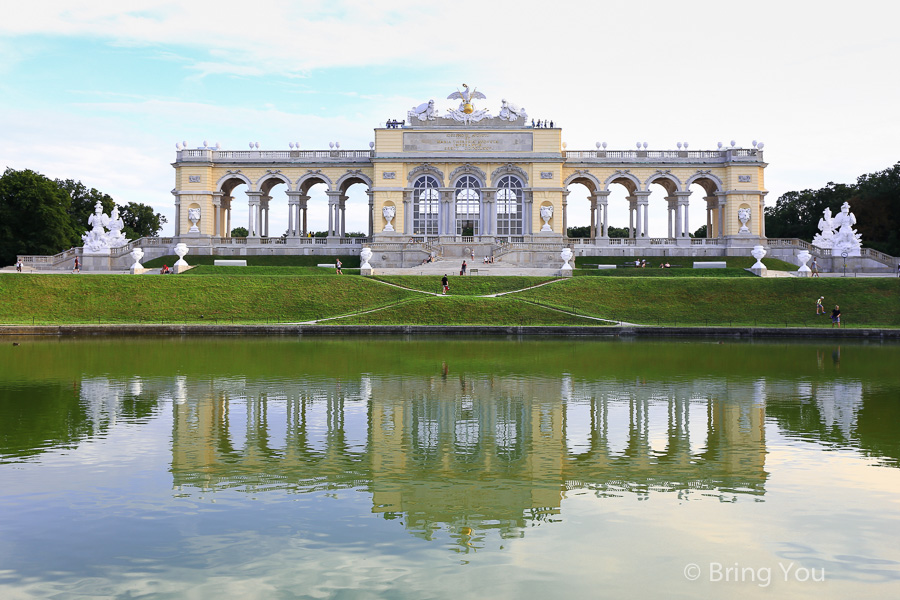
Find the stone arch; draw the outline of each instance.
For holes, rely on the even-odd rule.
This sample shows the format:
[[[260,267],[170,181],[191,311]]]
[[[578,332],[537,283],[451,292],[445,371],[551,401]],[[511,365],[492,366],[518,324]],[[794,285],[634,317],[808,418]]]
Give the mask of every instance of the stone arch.
[[[307,195],[310,188],[314,185],[322,183],[326,185],[329,191],[334,190],[333,181],[319,169],[316,170],[310,170],[299,178],[296,183],[295,190]]]
[[[218,180],[215,187],[216,191],[229,195],[234,188],[242,183],[248,185],[248,191],[255,191],[254,185],[248,177],[238,171],[234,172],[229,172]]]
[[[257,190],[267,194],[271,191],[274,186],[280,183],[284,183],[289,190],[292,184],[289,178],[279,171],[274,171],[270,170],[256,182],[256,188]]]
[[[435,177],[439,183],[440,187],[444,186],[444,173],[429,163],[424,163],[413,168],[408,174],[408,185],[411,187],[416,180],[423,175],[431,175]]]
[[[487,174],[481,169],[471,164],[468,163],[453,170],[448,178],[451,185],[455,185],[458,179],[465,175],[470,175],[476,178],[481,184],[483,186],[487,185]]]
[[[622,185],[628,190],[629,194],[634,194],[634,192],[642,190],[641,181],[627,170],[620,170],[607,178],[603,184],[603,189],[608,191],[610,184],[617,183]]]
[[[358,169],[356,170],[349,170],[339,178],[335,184],[335,188],[345,194],[348,188],[353,185],[361,183],[367,186],[371,189],[373,187],[373,183],[369,177],[362,172],[363,171]]]
[[[578,170],[567,178],[564,182],[563,187],[567,187],[572,184],[578,183],[584,185],[591,193],[603,190],[604,186],[596,176],[586,170]]]
[[[649,186],[654,183],[655,183],[664,187],[669,195],[673,195],[675,192],[682,191],[682,185],[679,179],[671,173],[666,171],[658,171],[649,177],[644,183],[644,189],[649,191]]]
[[[715,193],[724,191],[724,187],[721,179],[714,175],[709,171],[698,170],[695,174],[688,178],[684,185],[685,190],[689,189],[690,185],[697,184],[704,188],[704,189],[709,196],[715,195]]]
[[[497,187],[500,179],[506,175],[511,175],[519,178],[525,188],[528,186],[528,175],[522,168],[510,163],[499,167],[492,172],[491,181],[493,187]]]

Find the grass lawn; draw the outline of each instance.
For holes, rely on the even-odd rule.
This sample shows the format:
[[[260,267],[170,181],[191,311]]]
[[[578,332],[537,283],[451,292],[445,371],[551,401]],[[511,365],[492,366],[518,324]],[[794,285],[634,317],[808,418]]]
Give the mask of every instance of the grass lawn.
[[[603,326],[607,323],[572,315],[510,298],[483,298],[460,296],[442,296],[417,298],[379,311],[329,321],[330,324],[405,325],[575,325],[581,326],[592,325]]]
[[[311,266],[254,266],[240,267],[200,265],[184,272],[181,276],[206,276],[210,275],[223,276],[322,276],[327,277],[338,276],[334,268],[330,268]],[[343,268],[343,274],[348,275],[359,275],[359,269]]]
[[[355,312],[360,307],[386,306],[418,294],[384,285],[357,276],[285,277],[261,276],[150,276],[70,274],[50,275],[17,274],[0,278],[0,323],[13,324],[140,323],[221,322],[252,323],[305,321]]]
[[[523,289],[558,279],[556,278],[519,276],[461,276],[449,274],[450,295],[483,296]],[[376,276],[375,279],[413,290],[437,293],[441,292],[441,276],[423,275],[405,276]]]
[[[341,261],[344,267],[355,268],[360,267],[360,259],[358,254],[333,256],[311,255],[291,255],[227,256],[205,255],[193,255],[189,254],[185,256],[185,260],[190,266],[203,265],[213,266],[215,260],[246,260],[248,266],[265,267],[314,267],[318,264],[333,264],[338,257]],[[145,267],[158,269],[166,265],[171,266],[178,260],[178,256],[170,255],[149,260],[142,263]]]
[[[574,306],[580,312],[599,317],[649,325],[702,325],[831,326],[829,317],[815,315],[815,302],[820,295],[825,297],[824,303],[829,310],[836,304],[841,305],[844,327],[900,327],[900,278],[833,278],[819,279],[775,278],[662,279],[656,278],[595,278],[585,277],[518,293],[512,296],[571,310]]]

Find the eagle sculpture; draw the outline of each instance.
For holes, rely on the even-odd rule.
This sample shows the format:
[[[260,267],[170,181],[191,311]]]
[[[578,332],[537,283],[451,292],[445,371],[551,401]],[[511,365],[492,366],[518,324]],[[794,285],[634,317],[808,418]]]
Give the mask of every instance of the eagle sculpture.
[[[471,100],[480,99],[486,99],[485,95],[474,88],[470,91],[468,85],[464,83],[462,84],[464,91],[458,91],[454,92],[447,97],[449,99],[461,99],[459,111],[466,114],[470,114],[475,110]]]

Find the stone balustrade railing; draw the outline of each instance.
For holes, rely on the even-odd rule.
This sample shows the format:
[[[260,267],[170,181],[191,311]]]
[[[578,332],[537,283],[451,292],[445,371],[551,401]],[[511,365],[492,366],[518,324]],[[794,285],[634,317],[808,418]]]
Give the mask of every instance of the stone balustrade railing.
[[[239,151],[204,149],[187,149],[176,152],[178,162],[194,162],[198,161],[213,162],[231,162],[235,161],[248,162],[260,161],[265,162],[274,160],[285,161],[308,162],[333,161],[340,162],[369,162],[373,154],[372,150],[279,150],[271,151],[255,150]]]
[[[665,150],[661,151],[645,150],[569,150],[563,151],[563,157],[569,161],[608,162],[639,161],[658,161],[663,160],[672,162],[705,160],[713,162],[727,162],[738,161],[763,162],[763,151],[756,149],[745,149],[731,148],[719,150]]]

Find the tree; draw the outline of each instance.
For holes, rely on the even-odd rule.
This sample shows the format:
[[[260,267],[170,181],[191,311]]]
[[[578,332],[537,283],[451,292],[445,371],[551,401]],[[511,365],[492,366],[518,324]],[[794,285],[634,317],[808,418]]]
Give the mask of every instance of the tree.
[[[578,227],[571,227],[567,228],[567,236],[570,238],[589,238],[590,236],[591,226],[580,226]]]
[[[144,237],[156,237],[167,219],[159,213],[154,213],[152,207],[139,203],[129,202],[127,205],[119,207],[119,213],[125,225],[123,231],[126,237],[132,240]]]
[[[231,237],[248,237],[249,233],[248,229],[244,227],[237,227],[231,230]]]
[[[69,213],[71,202],[70,196],[53,181],[38,173],[30,170],[16,171],[8,167],[0,178],[0,264],[7,265],[15,263],[17,254],[51,255],[80,243],[80,233],[73,227]]]
[[[706,238],[707,236],[707,225],[703,225],[697,229],[694,233],[692,237],[697,238]]]
[[[613,238],[629,238],[630,233],[628,228],[619,228],[610,226],[607,231],[608,237]]]

